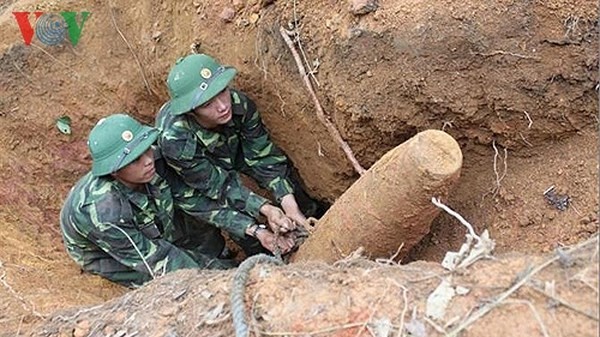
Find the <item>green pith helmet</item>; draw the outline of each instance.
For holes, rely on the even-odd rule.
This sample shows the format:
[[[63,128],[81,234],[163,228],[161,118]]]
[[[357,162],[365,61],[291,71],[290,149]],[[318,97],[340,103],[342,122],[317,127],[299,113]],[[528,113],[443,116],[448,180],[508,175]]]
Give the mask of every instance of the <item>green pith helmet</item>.
[[[131,117],[125,114],[113,114],[98,121],[89,134],[88,145],[93,161],[92,166],[92,173],[95,177],[113,173],[133,162],[143,154],[156,140],[159,133],[157,129],[143,125]]]
[[[225,89],[237,72],[235,68],[221,65],[216,60],[209,56],[204,54],[192,54],[182,58],[181,57],[171,69],[167,80],[167,84],[171,101],[171,113],[175,115],[184,114],[205,103],[211,99],[224,89]]]

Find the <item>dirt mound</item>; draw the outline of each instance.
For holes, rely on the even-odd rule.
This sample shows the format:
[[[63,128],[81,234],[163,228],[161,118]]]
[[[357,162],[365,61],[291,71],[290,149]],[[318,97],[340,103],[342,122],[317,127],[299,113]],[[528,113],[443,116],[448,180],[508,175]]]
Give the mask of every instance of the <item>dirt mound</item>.
[[[251,270],[241,305],[246,314],[249,330],[255,335],[389,336],[393,335],[432,336],[448,334],[454,336],[508,336],[563,335],[596,336],[598,329],[598,237],[575,247],[547,257],[514,255],[477,263],[458,273],[446,273],[438,264],[418,262],[403,266],[376,263],[359,258],[346,259],[331,265],[310,263],[289,265],[284,267],[261,264]],[[164,276],[135,291],[100,306],[74,309],[54,314],[31,336],[125,336],[129,335],[152,336],[234,336],[233,309],[230,305],[231,285],[235,283],[232,272],[216,272],[187,270]]]
[[[598,231],[598,144],[597,125],[598,41],[597,2],[579,0],[463,2],[448,1],[381,1],[377,11],[358,17],[349,13],[346,2],[321,0],[299,1],[182,1],[151,0],[134,4],[124,0],[106,2],[9,0],[0,4],[0,180],[0,298],[0,324],[10,336],[65,306],[96,304],[123,294],[126,290],[80,272],[66,256],[58,230],[58,213],[69,188],[90,168],[85,141],[89,129],[100,118],[116,111],[127,111],[150,124],[167,95],[164,81],[170,65],[193,45],[240,70],[235,85],[248,93],[256,102],[275,141],[287,152],[313,196],[332,202],[358,178],[341,149],[315,115],[313,101],[308,97],[289,49],[279,35],[279,28],[297,29],[305,56],[314,73],[314,88],[325,112],[366,169],[386,152],[423,129],[442,128],[459,141],[464,157],[461,179],[447,202],[480,229],[488,228],[497,242],[498,252],[540,253],[585,239]],[[30,46],[25,45],[12,11],[90,11],[77,47],[68,42],[48,47],[35,38]],[[455,250],[465,238],[453,219],[443,214],[434,222],[431,233],[409,256],[413,259],[440,260],[447,250]],[[564,212],[548,204],[542,193],[552,185],[572,201]],[[65,114],[72,119],[72,135],[63,135],[55,128],[55,120]],[[226,6],[236,13],[228,24],[219,17]]]

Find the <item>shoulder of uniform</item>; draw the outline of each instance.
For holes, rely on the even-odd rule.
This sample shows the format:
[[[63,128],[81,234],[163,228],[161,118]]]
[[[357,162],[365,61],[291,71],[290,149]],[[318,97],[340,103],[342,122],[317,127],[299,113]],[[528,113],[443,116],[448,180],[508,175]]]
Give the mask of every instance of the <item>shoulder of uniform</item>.
[[[127,222],[131,220],[133,216],[130,204],[116,186],[114,180],[104,177],[98,177],[93,183],[86,192],[85,202],[82,204],[82,208],[86,210],[94,223],[116,223]]]
[[[256,110],[256,106],[254,102],[244,93],[235,89],[231,89],[232,102],[233,108],[233,114],[244,116],[245,115],[252,115]]]
[[[159,110],[156,116],[155,123],[155,127],[161,130],[163,129],[165,124],[166,124],[174,117],[170,112],[171,101],[168,101],[162,105]]]
[[[170,113],[170,106],[171,102],[169,100],[160,108],[155,121],[155,127],[161,131],[161,137],[163,137],[182,132],[187,132],[190,127],[185,114],[178,115],[174,115]]]
[[[192,132],[183,132],[181,133],[173,133],[167,134],[159,141],[159,145],[160,151],[163,157],[168,161],[171,159],[187,159],[192,158],[196,151],[197,142],[194,138]]]

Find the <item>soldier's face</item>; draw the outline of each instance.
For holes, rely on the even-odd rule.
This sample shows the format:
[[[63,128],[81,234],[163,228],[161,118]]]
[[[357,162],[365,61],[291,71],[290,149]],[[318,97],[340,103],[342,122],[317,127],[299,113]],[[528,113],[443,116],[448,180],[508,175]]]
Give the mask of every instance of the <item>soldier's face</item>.
[[[124,184],[134,189],[142,185],[151,181],[155,174],[154,159],[154,153],[152,147],[151,147],[133,162],[122,168],[113,174],[113,176]]]
[[[220,125],[224,125],[230,121],[232,117],[231,95],[229,89],[226,88],[210,100],[192,111],[192,115],[199,124],[205,128],[210,129],[214,128]]]

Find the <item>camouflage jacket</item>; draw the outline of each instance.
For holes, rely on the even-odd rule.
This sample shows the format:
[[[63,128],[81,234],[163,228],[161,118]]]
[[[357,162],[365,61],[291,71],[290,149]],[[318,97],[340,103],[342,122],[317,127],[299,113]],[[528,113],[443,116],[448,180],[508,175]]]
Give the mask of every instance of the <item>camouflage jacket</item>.
[[[257,181],[261,187],[270,189],[278,201],[285,195],[293,193],[293,188],[289,176],[290,172],[286,156],[271,141],[254,103],[241,92],[231,89],[232,107],[232,121],[216,130],[208,130],[199,125],[192,116],[185,114],[177,116],[171,115],[169,111],[169,103],[164,105],[158,115],[156,125],[162,131],[158,144],[168,164],[181,176],[183,181],[195,189],[206,198],[204,208],[205,215],[216,225],[239,237],[243,237],[245,228],[253,223],[259,212],[260,207],[268,201],[264,198],[250,191],[240,181],[239,172],[246,173]]]
[[[173,244],[178,235],[173,219],[174,208],[171,190],[166,180],[157,175],[147,184],[145,193],[133,190],[109,176],[95,177],[88,172],[71,190],[61,211],[60,224],[64,241],[68,254],[86,271],[103,276],[115,282],[128,286],[140,285],[159,275],[182,268],[206,268],[212,263],[209,257],[193,251],[181,249]]]

